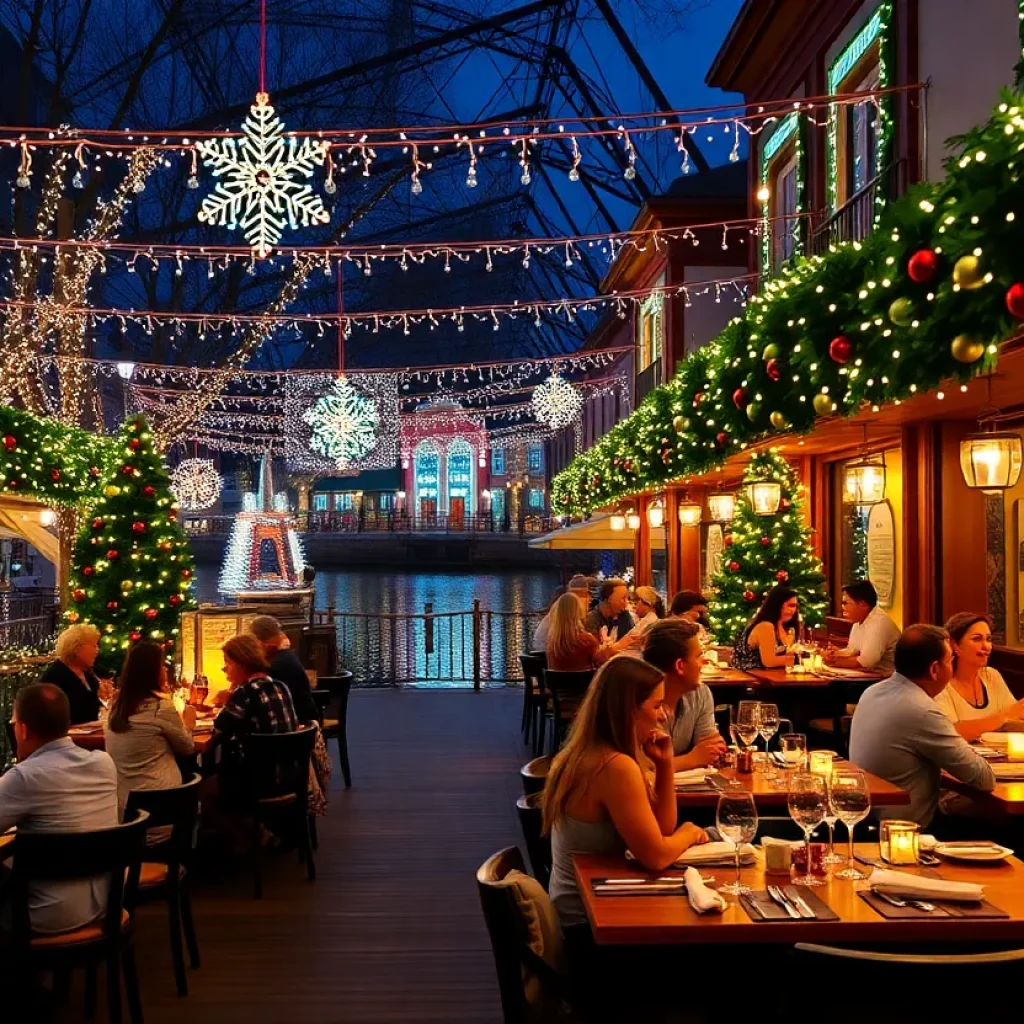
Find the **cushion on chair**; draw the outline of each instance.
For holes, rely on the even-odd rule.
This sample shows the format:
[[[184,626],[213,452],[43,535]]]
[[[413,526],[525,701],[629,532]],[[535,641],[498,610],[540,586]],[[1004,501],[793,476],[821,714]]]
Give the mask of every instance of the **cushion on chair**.
[[[323,722],[322,730],[325,735],[330,731],[337,731],[339,727],[339,719],[325,718]]]
[[[167,881],[169,870],[168,865],[157,862],[143,862],[141,866],[139,885],[139,889],[148,889],[162,885]],[[179,878],[183,878],[186,873],[185,866],[179,866]]]
[[[539,881],[531,876],[514,869],[505,876],[502,882],[513,889],[517,906],[527,930],[527,944],[532,951],[560,973],[565,973],[565,960],[561,925],[552,901]]]
[[[103,937],[103,919],[77,929],[59,933],[33,936],[30,941],[31,948],[55,948],[92,943],[101,941]],[[122,910],[121,925],[121,930],[125,931],[129,927],[130,919],[128,911]]]

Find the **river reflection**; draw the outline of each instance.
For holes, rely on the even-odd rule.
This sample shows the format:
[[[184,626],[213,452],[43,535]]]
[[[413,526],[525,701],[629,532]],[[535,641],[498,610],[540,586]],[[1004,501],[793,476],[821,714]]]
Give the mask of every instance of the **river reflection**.
[[[458,571],[422,573],[405,571],[325,571],[318,572],[315,583],[317,610],[335,609],[340,660],[364,686],[407,682],[437,686],[467,686],[478,676],[482,683],[521,679],[518,657],[528,650],[530,635],[560,582],[558,570],[508,571],[484,573]],[[197,573],[197,598],[205,602],[218,600],[216,567],[200,566]],[[481,613],[474,625],[472,610],[474,600],[479,600]],[[430,618],[426,615],[427,604],[432,605]]]

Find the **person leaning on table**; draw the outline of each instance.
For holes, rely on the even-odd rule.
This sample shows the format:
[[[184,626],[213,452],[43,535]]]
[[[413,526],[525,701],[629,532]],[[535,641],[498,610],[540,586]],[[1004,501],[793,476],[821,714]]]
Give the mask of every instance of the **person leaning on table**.
[[[56,641],[56,660],[50,663],[40,676],[39,682],[53,684],[63,691],[68,699],[72,725],[98,721],[102,700],[108,700],[113,693],[109,680],[100,680],[93,670],[99,654],[100,631],[94,626],[82,623],[70,626],[61,632]]]
[[[946,630],[932,625],[913,625],[904,630],[895,646],[895,672],[891,677],[866,689],[856,708],[851,725],[850,761],[910,793],[910,806],[875,807],[879,817],[909,819],[925,827],[932,822],[939,804],[941,774],[943,769],[959,780],[986,793],[994,789],[995,779],[991,766],[969,746],[934,700],[948,684],[953,672],[952,648]]]
[[[844,618],[853,623],[847,646],[840,650],[828,649],[825,654],[825,660],[828,665],[836,667],[871,670],[886,674],[893,672],[893,656],[895,647],[900,635],[900,630],[878,605],[876,588],[867,580],[850,583],[843,587],[842,608]]]

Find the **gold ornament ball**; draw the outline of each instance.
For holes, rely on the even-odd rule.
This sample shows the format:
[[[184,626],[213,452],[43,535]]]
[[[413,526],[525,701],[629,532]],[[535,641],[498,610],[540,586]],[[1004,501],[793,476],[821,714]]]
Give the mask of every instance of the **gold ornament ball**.
[[[682,415],[678,415],[673,418],[672,423],[673,428],[676,433],[681,434],[690,428],[690,420]]]
[[[833,402],[830,395],[823,393],[819,393],[814,398],[812,404],[817,415],[824,416],[830,414],[833,410]]]
[[[785,429],[788,425],[785,415],[779,411],[775,411],[770,414],[769,420],[773,428],[781,430]]]
[[[126,579],[121,582],[120,586],[123,593],[127,593],[131,592],[134,588],[134,583],[131,579]]]
[[[970,254],[960,258],[954,266],[953,275],[953,282],[963,290],[973,290],[984,286],[984,275],[979,258]]]
[[[914,306],[910,299],[902,297],[893,301],[889,308],[889,318],[893,324],[903,327],[910,326],[914,318]]]
[[[951,351],[954,358],[959,362],[966,364],[977,362],[985,353],[985,344],[965,335],[958,335],[951,344]]]
[[[106,486],[103,492],[106,497],[110,498],[117,497],[121,492],[119,486],[111,484]]]
[[[750,422],[756,422],[760,414],[761,408],[760,404],[756,402],[751,402],[747,407],[746,414]]]

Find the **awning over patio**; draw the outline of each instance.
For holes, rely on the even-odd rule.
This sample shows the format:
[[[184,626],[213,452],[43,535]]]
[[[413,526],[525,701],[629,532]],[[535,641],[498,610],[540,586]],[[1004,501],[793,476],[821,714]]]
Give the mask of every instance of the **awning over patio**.
[[[634,550],[635,533],[630,530],[612,531],[610,524],[610,515],[598,514],[585,521],[552,531],[532,539],[528,542],[530,547],[557,550]],[[651,550],[663,550],[665,546],[664,529],[651,530]]]

